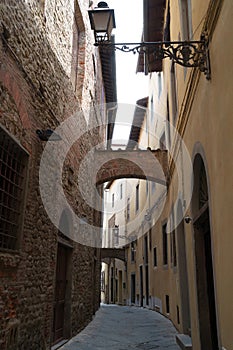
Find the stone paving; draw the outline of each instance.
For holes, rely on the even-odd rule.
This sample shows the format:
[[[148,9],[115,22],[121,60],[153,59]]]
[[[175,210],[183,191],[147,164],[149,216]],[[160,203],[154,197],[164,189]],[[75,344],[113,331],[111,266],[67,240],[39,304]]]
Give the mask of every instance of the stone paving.
[[[176,345],[175,336],[178,333],[170,321],[157,312],[142,308],[122,306],[112,305],[102,305],[93,320],[83,331],[73,338],[60,349],[65,350],[128,350],[132,349],[143,350],[179,350],[180,348]]]

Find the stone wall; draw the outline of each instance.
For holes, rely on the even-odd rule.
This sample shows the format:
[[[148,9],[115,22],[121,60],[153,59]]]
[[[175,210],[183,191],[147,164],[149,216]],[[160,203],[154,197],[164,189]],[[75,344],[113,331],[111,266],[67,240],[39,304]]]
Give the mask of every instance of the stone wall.
[[[49,349],[51,345],[51,331],[53,319],[53,312],[58,236],[58,230],[50,221],[41,201],[39,186],[39,169],[41,156],[46,143],[40,140],[36,134],[37,129],[53,129],[77,110],[82,111],[78,116],[79,129],[86,128],[89,116],[89,107],[100,102],[95,97],[102,97],[103,87],[99,63],[96,62],[97,72],[93,73],[93,59],[98,61],[98,55],[93,49],[87,24],[88,1],[75,1],[76,9],[72,1],[59,0],[53,8],[54,0],[36,1],[11,0],[1,2],[0,8],[1,18],[0,30],[2,39],[0,43],[0,127],[4,128],[28,153],[28,178],[25,201],[24,222],[21,238],[20,249],[13,253],[0,251],[0,349],[10,349]],[[70,323],[69,337],[82,329],[91,319],[99,304],[99,288],[100,262],[98,249],[86,247],[66,239],[72,248],[71,272]],[[83,158],[88,150],[101,140],[103,135],[95,130],[89,133],[74,145],[68,155],[64,166],[63,181],[66,197],[76,213],[81,216],[85,215],[91,223],[101,224],[100,214],[95,212],[88,206],[80,195],[78,187],[74,186],[78,173],[78,164]],[[77,17],[82,33],[80,60],[78,64],[77,87],[72,85],[69,77],[72,52],[71,24],[74,9],[78,13]],[[15,328],[15,343],[9,347],[9,338]],[[55,31],[55,27],[60,28],[60,32]],[[98,85],[93,84],[98,80]]]

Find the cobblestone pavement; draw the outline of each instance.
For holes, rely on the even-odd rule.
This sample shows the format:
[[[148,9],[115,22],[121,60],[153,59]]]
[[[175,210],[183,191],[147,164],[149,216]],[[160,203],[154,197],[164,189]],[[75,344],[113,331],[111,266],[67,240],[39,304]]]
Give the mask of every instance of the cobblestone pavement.
[[[73,338],[60,349],[65,350],[129,350],[133,349],[142,350],[176,350],[181,349],[176,345],[175,336],[177,332],[171,322],[157,312],[142,308],[111,305],[102,305],[93,320],[83,331]]]

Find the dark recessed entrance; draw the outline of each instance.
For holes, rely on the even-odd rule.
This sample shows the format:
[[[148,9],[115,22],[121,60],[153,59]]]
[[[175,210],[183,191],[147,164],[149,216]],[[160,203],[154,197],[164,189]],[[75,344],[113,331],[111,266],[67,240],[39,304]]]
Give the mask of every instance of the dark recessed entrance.
[[[66,337],[65,321],[67,314],[67,299],[68,269],[69,255],[71,250],[62,244],[58,244],[57,259],[56,277],[55,288],[55,294],[53,310],[53,316],[52,339],[52,343],[54,344],[58,342]]]
[[[196,196],[194,199],[194,206],[196,213],[193,224],[194,226],[195,251],[196,263],[196,277],[198,302],[199,322],[201,349],[204,350],[208,349],[215,350],[219,349],[218,342],[216,312],[214,276],[212,258],[212,251],[211,234],[209,213],[208,190],[207,179],[204,164],[200,156],[197,156],[194,165],[194,192]]]

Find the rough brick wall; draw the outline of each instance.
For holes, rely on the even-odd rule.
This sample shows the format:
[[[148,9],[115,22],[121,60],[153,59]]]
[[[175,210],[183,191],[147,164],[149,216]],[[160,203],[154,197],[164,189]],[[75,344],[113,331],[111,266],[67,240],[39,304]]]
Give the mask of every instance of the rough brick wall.
[[[91,45],[87,28],[81,27],[86,39],[82,41],[83,60],[78,68],[80,72],[78,89],[74,90],[69,78],[69,66],[72,42],[68,40],[72,29],[69,21],[72,17],[73,1],[58,1],[52,12],[51,7],[55,2],[51,0],[46,0],[44,10],[38,1],[10,0],[12,1],[2,1],[0,6],[1,20],[0,31],[4,38],[0,43],[0,125],[26,149],[29,154],[27,196],[26,194],[24,222],[20,250],[15,253],[0,252],[0,348],[5,350],[8,328],[15,319],[19,324],[17,349],[49,349],[51,344],[51,326],[52,326],[58,232],[49,219],[41,201],[39,189],[39,169],[41,156],[45,143],[39,140],[36,134],[36,129],[55,128],[62,121],[68,117],[78,108],[83,110],[85,114],[79,114],[79,128],[85,127],[89,116],[87,108],[94,103],[98,103],[95,98],[102,97],[103,87],[101,81],[101,72],[98,68],[96,77],[93,71],[93,59],[99,58]],[[100,271],[99,252],[93,248],[85,247],[73,242],[72,259],[71,324],[70,336],[80,330],[91,320],[93,312],[99,307],[99,277]],[[67,198],[77,214],[84,215],[91,221],[100,224],[100,216],[89,207],[81,197],[77,186],[73,186],[78,172],[78,163],[85,155],[89,148],[102,139],[102,135],[93,131],[77,142],[68,156],[64,168],[64,187]],[[79,1],[79,21],[86,23],[88,1]],[[51,32],[55,27],[60,28],[60,32],[56,31]],[[97,92],[95,82],[98,81]],[[62,39],[57,46],[60,37]],[[84,17],[80,19],[82,13]]]

